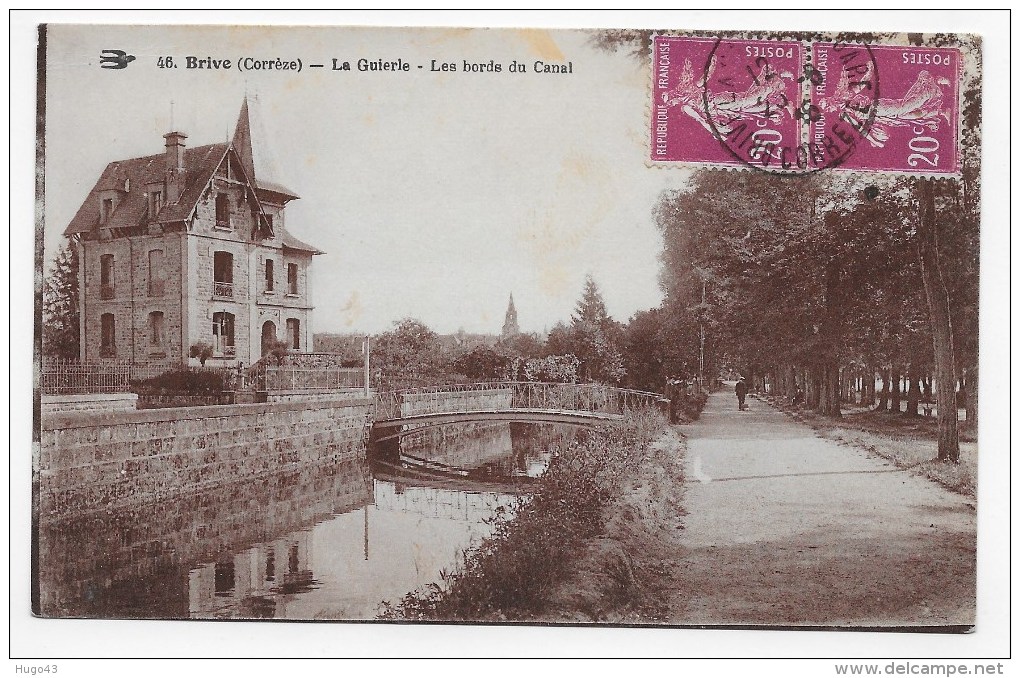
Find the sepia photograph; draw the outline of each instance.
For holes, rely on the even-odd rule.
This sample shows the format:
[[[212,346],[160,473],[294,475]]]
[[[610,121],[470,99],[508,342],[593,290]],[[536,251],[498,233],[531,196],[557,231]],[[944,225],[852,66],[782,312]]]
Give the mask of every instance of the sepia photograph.
[[[911,21],[787,21],[758,12],[753,21],[671,22],[652,13],[643,27],[536,27],[489,26],[333,25],[297,14],[289,25],[148,21],[39,21],[28,27],[35,42],[35,311],[32,436],[25,581],[12,577],[12,616],[28,616],[37,635],[71,623],[87,637],[113,622],[132,637],[248,633],[264,637],[376,637],[376,655],[459,653],[453,633],[570,637],[562,651],[600,656],[592,634],[611,632],[672,652],[702,657],[776,656],[770,644],[789,657],[992,656],[1009,612],[982,602],[1008,559],[1008,377],[986,345],[1006,311],[1009,270],[984,265],[990,243],[1008,242],[1008,225],[989,223],[988,165],[986,38]],[[64,655],[53,656],[147,656],[99,640]],[[488,656],[556,656],[556,650],[496,645]],[[236,650],[167,646],[169,658]],[[415,639],[401,650],[377,645],[388,636]],[[416,646],[438,636],[451,648]]]

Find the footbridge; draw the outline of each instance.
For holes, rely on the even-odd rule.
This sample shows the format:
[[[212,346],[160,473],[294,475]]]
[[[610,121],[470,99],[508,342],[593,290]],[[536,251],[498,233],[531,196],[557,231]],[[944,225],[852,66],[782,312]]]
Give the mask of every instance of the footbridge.
[[[627,411],[650,407],[668,409],[669,400],[660,394],[595,384],[570,384],[510,381],[449,385],[376,393],[374,397],[373,438],[380,441],[400,436],[423,427],[466,422],[501,421],[514,422],[590,424],[620,420]]]

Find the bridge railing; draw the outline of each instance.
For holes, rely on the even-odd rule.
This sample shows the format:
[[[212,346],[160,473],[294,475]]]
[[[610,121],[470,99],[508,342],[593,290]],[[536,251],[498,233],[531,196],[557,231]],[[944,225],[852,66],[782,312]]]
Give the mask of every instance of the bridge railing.
[[[646,407],[666,408],[669,401],[662,394],[620,388],[598,384],[572,384],[537,382],[511,382],[507,381],[450,385],[375,393],[375,420],[389,420],[418,415],[461,412],[520,409],[562,411],[576,411],[618,414]]]

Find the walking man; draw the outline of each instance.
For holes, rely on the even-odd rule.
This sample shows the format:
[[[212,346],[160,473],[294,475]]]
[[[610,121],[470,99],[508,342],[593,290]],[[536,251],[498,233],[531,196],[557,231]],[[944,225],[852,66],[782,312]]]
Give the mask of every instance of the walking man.
[[[746,408],[745,401],[748,391],[748,385],[742,376],[738,381],[735,387],[735,393],[737,397],[739,410],[743,410]]]

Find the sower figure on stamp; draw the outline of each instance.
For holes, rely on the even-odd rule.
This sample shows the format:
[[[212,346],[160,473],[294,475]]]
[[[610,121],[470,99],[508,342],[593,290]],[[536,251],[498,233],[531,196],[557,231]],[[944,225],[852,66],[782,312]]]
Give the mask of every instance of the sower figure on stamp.
[[[738,410],[746,410],[745,400],[749,389],[745,380],[742,376],[738,381],[735,387],[735,391],[738,401]]]

